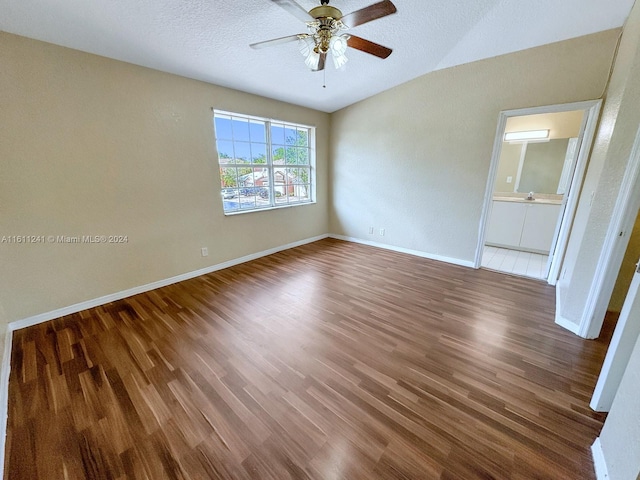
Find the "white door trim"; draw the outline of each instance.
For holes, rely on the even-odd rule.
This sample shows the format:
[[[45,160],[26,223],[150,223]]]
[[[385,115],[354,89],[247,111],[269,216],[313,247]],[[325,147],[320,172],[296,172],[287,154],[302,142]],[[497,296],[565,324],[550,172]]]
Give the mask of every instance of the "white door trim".
[[[590,404],[591,408],[596,411],[609,412],[637,340],[640,334],[640,284],[640,261],[636,267],[633,277],[611,340],[602,367]]]
[[[508,116],[506,111],[499,113],[497,126],[494,141],[493,150],[483,204],[480,220],[478,234],[478,242],[475,255],[474,264],[475,269],[480,268],[482,258],[486,235],[487,226],[491,209],[493,193],[503,141],[504,133]]]
[[[639,127],[627,165],[606,236],[604,245],[601,251],[596,269],[580,324],[579,335],[585,338],[598,338],[617,277],[628,243],[630,234],[640,207],[640,191],[637,187],[640,174],[640,129]]]
[[[586,169],[587,161],[594,137],[602,101],[598,100],[587,101],[502,111],[499,113],[493,150],[478,233],[478,242],[474,262],[474,268],[480,268],[483,250],[498,166],[500,157],[506,123],[509,117],[550,113],[555,113],[578,110],[584,110],[587,118],[580,136],[580,151],[567,197],[566,206],[555,242],[554,257],[549,268],[547,280],[550,284],[555,285],[564,256],[579,197],[579,193]]]
[[[562,221],[559,226],[559,230],[552,248],[553,258],[549,266],[547,280],[549,284],[556,285],[567,248],[570,234],[579,201],[580,193],[587,167],[588,161],[599,120],[602,100],[594,101],[591,107],[585,110],[586,121],[583,125],[579,139],[579,152],[571,181],[568,188]]]

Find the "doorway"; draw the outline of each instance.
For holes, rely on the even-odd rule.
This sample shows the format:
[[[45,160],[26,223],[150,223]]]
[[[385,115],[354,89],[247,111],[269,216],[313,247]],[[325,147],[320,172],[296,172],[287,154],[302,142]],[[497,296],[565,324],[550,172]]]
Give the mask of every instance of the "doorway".
[[[590,321],[581,324],[580,333],[586,338],[596,338],[600,332],[607,307],[616,303],[615,287],[620,288],[619,281],[625,285],[628,280],[620,277],[621,272],[629,267],[629,259],[637,256],[637,226],[640,214],[640,128],[638,128],[635,140],[623,179],[619,194],[600,258],[597,272],[590,296],[588,310]],[[640,263],[633,269],[631,280],[617,324],[591,400],[591,407],[597,411],[609,411],[635,343],[640,335]]]
[[[541,279],[555,285],[566,246],[590,147],[592,142],[600,106],[600,100],[570,104],[506,111],[500,113],[479,232],[479,239],[476,251],[475,268],[482,267],[507,273]]]

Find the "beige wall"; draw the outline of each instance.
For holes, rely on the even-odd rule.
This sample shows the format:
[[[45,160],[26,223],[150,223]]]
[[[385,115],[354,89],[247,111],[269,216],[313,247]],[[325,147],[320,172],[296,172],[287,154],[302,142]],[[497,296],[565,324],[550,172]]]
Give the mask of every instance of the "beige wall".
[[[0,39],[0,235],[128,235],[128,243],[118,245],[0,244],[0,324],[56,309],[324,233],[328,231],[468,261],[473,259],[497,116],[501,110],[598,98],[603,88],[618,31],[614,30],[440,71],[422,77],[331,115],[3,33]],[[222,215],[210,107],[317,125],[318,204],[228,217]],[[590,282],[626,158],[637,127],[640,86],[631,84],[640,72],[637,48],[640,31],[640,8],[635,7],[623,40],[580,207],[586,227],[572,238],[572,255],[586,260],[575,283],[566,285],[576,306],[580,307],[580,289]],[[612,461],[636,439],[639,357],[638,345],[602,435],[603,449]],[[386,227],[387,236],[368,237],[368,226]],[[598,191],[592,212],[586,200],[592,191]],[[333,204],[326,201],[330,175]],[[202,246],[209,247],[210,257],[200,257]]]
[[[634,225],[624,257],[622,264],[620,268],[610,302],[608,308],[609,311],[620,312],[623,305],[636,268],[636,264],[640,258],[640,211]]]
[[[609,87],[607,91],[602,114],[577,210],[558,285],[562,316],[569,322],[580,324],[613,211],[623,176],[640,121],[640,81],[640,4],[636,4],[628,17]]]
[[[604,87],[619,30],[613,30],[434,72],[334,113],[331,132],[332,194],[331,232],[469,262],[473,261],[477,243],[479,224],[499,112],[503,110],[587,100],[600,97]],[[386,228],[385,236],[367,234],[370,226]]]
[[[328,232],[328,159],[329,115],[315,111],[0,32],[0,235],[128,235],[128,243],[119,245],[37,244],[0,244],[0,283],[5,323],[163,279]],[[213,134],[211,107],[317,126],[317,204],[227,217],[223,216]],[[201,257],[200,247],[209,247],[209,257]]]

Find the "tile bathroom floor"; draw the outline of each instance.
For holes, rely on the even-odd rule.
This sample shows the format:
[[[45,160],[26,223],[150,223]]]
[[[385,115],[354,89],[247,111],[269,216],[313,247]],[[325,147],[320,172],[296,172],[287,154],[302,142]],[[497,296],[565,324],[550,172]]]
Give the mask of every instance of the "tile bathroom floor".
[[[544,255],[489,246],[485,246],[483,252],[481,266],[487,269],[522,276],[539,279],[546,279],[546,267],[548,259],[548,255]]]

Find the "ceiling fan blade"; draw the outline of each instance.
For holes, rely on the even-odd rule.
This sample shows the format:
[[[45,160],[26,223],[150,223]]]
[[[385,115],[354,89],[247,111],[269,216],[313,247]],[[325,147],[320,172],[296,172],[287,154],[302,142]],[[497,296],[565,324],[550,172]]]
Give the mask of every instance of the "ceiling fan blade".
[[[314,18],[300,5],[294,0],[270,0],[297,18],[305,22],[314,20]]]
[[[296,34],[298,35],[293,35],[260,42],[250,44],[250,47],[254,49],[259,49],[273,46],[287,43],[299,40],[302,37],[306,36],[306,34]]]
[[[348,46],[378,57],[384,59],[385,59],[392,53],[392,49],[386,47],[375,43],[357,36],[351,35],[347,42]]]
[[[389,0],[384,0],[380,2],[350,13],[342,17],[341,20],[346,26],[353,27],[375,20],[394,13],[397,11],[395,5]]]

